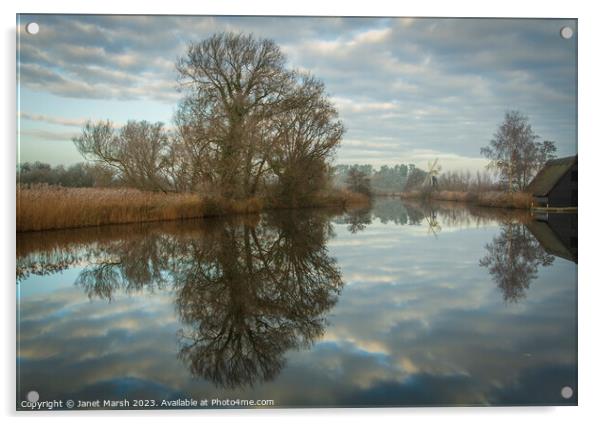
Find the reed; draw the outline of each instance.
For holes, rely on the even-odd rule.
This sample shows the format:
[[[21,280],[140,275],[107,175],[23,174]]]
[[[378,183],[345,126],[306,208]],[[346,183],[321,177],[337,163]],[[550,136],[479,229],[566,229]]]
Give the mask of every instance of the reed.
[[[180,194],[168,194],[142,191],[134,189],[96,188],[66,188],[58,186],[40,185],[26,186],[22,185],[17,187],[17,201],[16,222],[17,232],[62,229],[114,224],[176,220],[224,215],[257,213],[267,208],[274,209],[287,207],[269,204],[258,198],[253,198],[242,200],[231,200],[218,197],[202,197],[197,194],[186,193]],[[342,191],[334,191],[320,194],[304,207],[326,207],[337,206],[344,207],[360,203],[366,203],[370,200],[363,195]]]
[[[530,193],[520,192],[483,192],[483,193],[478,194],[477,204],[481,206],[510,208],[519,209],[530,209],[532,202],[532,196]]]
[[[470,203],[486,207],[521,209],[527,209],[531,208],[532,198],[531,194],[522,192],[513,192],[491,191],[480,192],[460,191],[433,191],[429,192],[417,191],[405,192],[400,196],[404,199],[429,199],[445,201]]]
[[[203,216],[203,203],[196,194],[163,194],[132,189],[68,188],[43,185],[17,188],[17,231],[30,231],[110,224],[183,219]]]

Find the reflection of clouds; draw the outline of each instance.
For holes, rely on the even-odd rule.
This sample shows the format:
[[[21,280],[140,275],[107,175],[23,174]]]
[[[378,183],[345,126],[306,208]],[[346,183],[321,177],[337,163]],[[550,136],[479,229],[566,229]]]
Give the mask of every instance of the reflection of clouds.
[[[77,393],[93,398],[101,394],[155,394],[167,397],[182,394],[200,397],[272,398],[279,405],[423,405],[436,404],[563,403],[559,398],[559,386],[576,385],[576,288],[574,263],[560,260],[542,270],[531,285],[527,298],[516,304],[505,303],[486,271],[477,265],[485,244],[498,232],[494,227],[473,228],[429,238],[415,232],[424,226],[381,225],[377,220],[355,235],[348,232],[345,224],[334,224],[337,239],[328,243],[329,252],[336,258],[346,284],[335,307],[328,312],[326,333],[311,349],[287,352],[287,365],[275,379],[248,389],[216,389],[209,381],[193,379],[185,366],[176,360],[178,324],[171,287],[150,294],[143,291],[117,295],[111,302],[89,298],[79,287],[57,285],[54,291],[42,293],[26,290],[28,285],[45,285],[51,277],[33,277],[24,281],[21,300],[20,375],[23,391],[39,386],[42,398]],[[347,244],[350,239],[362,244]]]
[[[335,311],[326,337],[330,341],[354,341],[355,346],[369,345],[377,338],[380,345],[379,353],[388,353],[389,371],[401,367],[411,374],[419,372],[436,376],[449,374],[470,376],[472,380],[484,377],[502,387],[513,384],[523,371],[543,365],[561,364],[569,368],[576,363],[576,341],[574,337],[576,314],[569,299],[575,299],[574,267],[566,262],[553,271],[545,270],[534,284],[525,303],[510,306],[503,303],[487,275],[475,267],[484,245],[496,232],[491,227],[462,231],[460,247],[457,235],[442,235],[430,244],[421,243],[419,237],[408,231],[412,226],[391,227],[390,238],[398,240],[397,246],[386,253],[378,249],[368,251],[360,246],[340,243],[334,253],[340,260],[345,280],[350,279],[358,283],[346,287]],[[380,242],[380,231],[369,226],[362,235],[366,247],[371,245],[372,234]],[[362,263],[348,259],[363,255]],[[488,392],[493,391],[495,386],[478,390]],[[483,394],[469,402],[480,402]],[[343,232],[337,231],[344,240]]]
[[[76,361],[89,357],[99,357],[109,355],[124,348],[115,342],[114,338],[137,336],[150,333],[152,329],[171,328],[175,327],[175,318],[172,317],[171,323],[165,323],[165,309],[159,312],[151,308],[145,311],[144,300],[135,300],[139,302],[128,302],[126,308],[111,309],[109,304],[109,310],[113,313],[95,314],[95,310],[103,309],[101,303],[90,303],[83,299],[80,308],[76,308],[61,317],[50,317],[38,320],[31,320],[27,319],[28,304],[23,303],[21,307],[22,314],[20,333],[21,346],[20,350],[21,355],[31,360],[43,359],[55,356],[69,357]],[[133,339],[127,342],[127,350],[135,350],[139,343],[144,341]],[[162,304],[169,305],[169,301],[165,299]]]
[[[94,386],[103,381],[128,377],[152,377],[158,382],[177,387],[183,374],[174,364],[177,325],[169,297],[129,297],[109,303],[102,301],[90,302],[79,288],[71,288],[71,295],[81,301],[63,318],[52,317],[36,322],[27,320],[30,305],[25,299],[21,306],[22,315],[20,340],[21,382],[23,390],[32,386],[38,387],[42,398],[63,397]]]

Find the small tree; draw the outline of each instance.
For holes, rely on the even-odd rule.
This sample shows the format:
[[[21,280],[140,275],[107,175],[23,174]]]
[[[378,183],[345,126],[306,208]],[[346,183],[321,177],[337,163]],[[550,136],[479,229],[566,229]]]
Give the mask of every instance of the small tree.
[[[346,180],[347,188],[351,191],[363,194],[370,197],[372,193],[370,180],[368,176],[365,172],[360,170],[358,167],[354,166],[349,171]]]
[[[510,111],[505,114],[504,121],[497,130],[488,146],[481,148],[481,154],[491,160],[487,168],[497,171],[502,181],[506,182],[508,191],[523,190],[547,160],[554,158],[556,149],[554,142],[549,141],[537,142],[539,136],[535,134],[530,125],[528,117],[518,111]]]
[[[415,164],[410,164],[408,168],[408,176],[404,187],[404,191],[408,191],[415,190],[421,187],[427,175],[425,171],[419,168],[415,167]]]
[[[78,150],[85,158],[110,167],[117,171],[120,179],[132,186],[141,189],[166,191],[171,188],[164,173],[166,167],[168,143],[168,135],[162,123],[150,123],[146,121],[130,121],[119,129],[114,129],[113,124],[108,120],[95,123],[89,121],[85,124],[81,134],[72,140]]]

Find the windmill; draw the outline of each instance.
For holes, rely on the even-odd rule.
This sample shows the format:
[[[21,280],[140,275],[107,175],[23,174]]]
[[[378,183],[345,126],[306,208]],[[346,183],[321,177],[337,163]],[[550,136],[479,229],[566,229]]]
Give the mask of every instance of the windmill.
[[[428,165],[428,169],[427,174],[423,182],[422,186],[428,186],[432,188],[436,188],[437,184],[437,176],[441,170],[441,166],[438,162],[438,157],[431,163],[429,160]]]

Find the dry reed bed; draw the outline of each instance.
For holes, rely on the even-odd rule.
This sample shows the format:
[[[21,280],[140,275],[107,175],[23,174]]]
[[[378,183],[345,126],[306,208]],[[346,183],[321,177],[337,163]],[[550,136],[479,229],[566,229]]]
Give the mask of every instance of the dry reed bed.
[[[29,187],[21,186],[17,187],[17,232],[62,229],[114,224],[176,220],[224,215],[257,213],[265,209],[266,203],[257,197],[244,200],[231,200],[215,197],[202,198],[196,194],[169,194],[141,191],[133,189],[67,188],[43,185]],[[320,194],[308,207],[338,206],[343,207],[369,202],[366,196],[343,191]],[[271,208],[279,208],[274,205],[267,205]]]
[[[66,188],[46,186],[36,186],[29,188],[17,188],[17,231],[28,231],[102,225],[109,224],[181,219],[185,218],[200,217],[203,213],[203,206],[199,197],[191,194],[164,194],[143,192],[131,189]]]
[[[532,202],[532,196],[530,193],[518,192],[506,193],[508,192],[485,192],[478,195],[477,202],[479,206],[512,208],[519,209],[530,209]]]
[[[433,192],[429,193],[415,191],[417,192],[407,192],[402,194],[402,198],[413,199],[420,198],[424,198],[447,201],[473,203],[479,206],[501,208],[526,209],[531,208],[532,198],[531,194],[522,192],[506,192],[492,191],[476,193],[472,192],[446,191]]]

